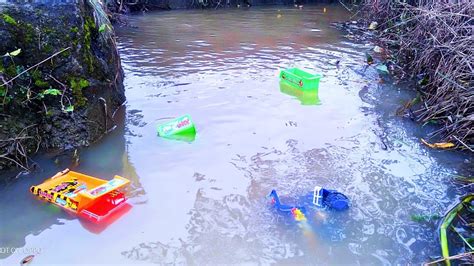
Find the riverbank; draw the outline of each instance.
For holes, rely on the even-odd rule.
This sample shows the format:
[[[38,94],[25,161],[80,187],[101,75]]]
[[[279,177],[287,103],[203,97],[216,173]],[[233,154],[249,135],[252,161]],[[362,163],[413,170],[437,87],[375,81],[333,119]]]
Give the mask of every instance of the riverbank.
[[[425,1],[421,4],[417,1],[398,2],[386,0],[382,1],[364,0],[360,11],[366,22],[366,31],[373,31],[376,42],[384,51],[383,55],[391,73],[399,80],[412,79],[417,83],[416,89],[418,93],[417,97],[406,103],[400,112],[424,125],[437,125],[436,129],[425,138],[430,142],[454,143],[444,147],[452,146],[474,153],[474,34],[472,25],[474,10],[474,2],[467,0],[457,1],[453,3],[446,3],[442,1]]]
[[[87,146],[101,138],[106,132],[114,127],[112,116],[115,110],[124,102],[123,73],[119,56],[116,48],[113,29],[100,5],[95,1],[82,1],[57,4],[0,4],[0,98],[0,171],[12,167],[27,171],[35,168],[35,163],[30,157],[40,150],[73,150],[79,147]]]
[[[351,36],[357,35],[370,40],[377,45],[371,53],[382,61],[387,71],[397,80],[412,80],[418,95],[399,108],[398,114],[410,118],[424,126],[428,126],[434,128],[426,136],[420,139],[426,146],[436,149],[450,149],[455,148],[474,154],[474,32],[472,26],[474,10],[474,3],[470,1],[443,2],[439,1],[407,1],[403,2],[366,0],[359,11],[364,19],[362,23],[346,23],[343,28],[349,29]],[[467,200],[454,211],[446,213],[439,226],[441,252],[444,257],[432,263],[444,261],[450,266],[450,261],[458,263],[473,263],[472,247],[467,240],[474,230],[471,212],[467,210],[473,206],[472,200]],[[472,162],[464,174],[452,176],[453,188],[458,190],[466,196],[455,201],[456,204],[466,198],[472,198],[473,175]],[[369,54],[368,61],[373,58]]]

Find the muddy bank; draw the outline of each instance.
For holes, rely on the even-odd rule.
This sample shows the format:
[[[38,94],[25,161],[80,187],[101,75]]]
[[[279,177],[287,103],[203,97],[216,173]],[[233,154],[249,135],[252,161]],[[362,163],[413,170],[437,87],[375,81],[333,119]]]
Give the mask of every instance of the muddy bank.
[[[404,3],[389,1],[376,1],[366,0],[360,11],[363,19],[336,25],[347,33],[347,37],[353,40],[371,41],[373,45],[366,55],[367,65],[373,64],[398,82],[410,81],[417,94],[412,100],[407,101],[399,108],[397,115],[407,117],[419,123],[420,127],[431,128],[418,140],[431,149],[458,149],[466,151],[465,157],[466,167],[450,178],[450,190],[456,190],[465,196],[454,200],[451,206],[444,211],[442,219],[437,222],[439,242],[441,258],[428,264],[442,263],[447,265],[467,263],[472,265],[473,257],[469,252],[470,243],[467,239],[473,235],[472,198],[473,176],[471,155],[474,150],[474,72],[472,72],[474,47],[471,22],[473,18],[474,4],[470,1],[458,1],[454,3],[447,3],[436,1],[408,1]],[[426,220],[425,216],[411,218],[415,220]]]
[[[125,100],[123,84],[123,73],[116,48],[113,29],[98,2],[81,0],[76,3],[62,4],[36,4],[32,5],[0,4],[0,91],[0,171],[13,166],[26,170],[34,165],[29,156],[41,150],[63,150],[89,145],[100,138],[115,125],[111,115]]]
[[[400,80],[412,79],[416,84],[417,95],[412,101],[405,103],[402,113],[423,125],[434,125],[438,128],[426,137],[428,142],[440,142],[448,144],[440,147],[452,148],[454,147],[468,151],[474,152],[474,76],[473,68],[474,62],[474,42],[472,25],[474,6],[472,1],[465,0],[447,3],[439,1],[409,1],[402,3],[387,0],[381,1],[365,0],[360,13],[365,20],[363,31],[370,33],[379,47],[372,53],[382,55],[390,73]],[[431,145],[427,146],[438,148],[439,145]],[[367,33],[357,35],[361,36]]]

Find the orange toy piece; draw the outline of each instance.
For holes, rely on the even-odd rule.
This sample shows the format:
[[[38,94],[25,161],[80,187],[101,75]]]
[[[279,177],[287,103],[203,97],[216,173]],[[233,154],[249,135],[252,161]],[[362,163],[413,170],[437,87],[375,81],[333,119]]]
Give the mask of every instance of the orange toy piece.
[[[293,216],[296,221],[306,221],[306,217],[302,211],[298,208],[293,208],[292,207],[291,212]]]
[[[126,199],[123,193],[118,190],[131,182],[127,179],[116,175],[112,180],[108,181],[65,169],[39,185],[30,187],[30,190],[33,194],[58,206],[93,221],[97,222],[117,209],[125,203]]]

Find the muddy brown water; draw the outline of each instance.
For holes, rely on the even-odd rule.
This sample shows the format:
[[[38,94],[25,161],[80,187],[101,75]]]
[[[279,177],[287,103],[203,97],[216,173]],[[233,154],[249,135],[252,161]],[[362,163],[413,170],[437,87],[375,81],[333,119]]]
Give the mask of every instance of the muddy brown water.
[[[127,191],[132,208],[108,227],[93,226],[31,196],[28,189],[69,164],[54,164],[56,157],[46,154],[35,158],[42,169],[2,186],[0,196],[0,265],[18,264],[27,255],[35,254],[34,265],[79,264],[194,264],[198,265],[235,264],[389,265],[425,262],[439,253],[435,223],[415,223],[409,218],[415,214],[441,214],[459,196],[450,183],[451,175],[460,172],[473,161],[465,155],[428,150],[418,142],[428,130],[395,115],[396,107],[413,96],[411,89],[380,82],[381,77],[373,67],[364,67],[365,53],[373,47],[351,42],[329,23],[351,17],[344,9],[334,6],[305,6],[302,10],[280,7],[242,9],[159,12],[130,17],[130,23],[137,28],[124,27],[117,30],[119,47],[126,76],[125,81],[127,104],[116,113],[117,129],[94,146],[80,151],[81,162],[75,170],[109,179],[116,173],[132,179],[132,184]],[[346,194],[351,199],[351,209],[341,213],[321,211],[310,217],[311,227],[304,230],[285,218],[272,212],[265,197],[273,188],[290,198],[311,191],[315,185],[336,189]],[[320,84],[319,105],[304,104],[298,99],[279,91],[278,70],[287,67],[299,67],[325,75]],[[156,125],[169,118],[190,113],[197,127],[196,139],[193,143],[165,140],[156,136]]]

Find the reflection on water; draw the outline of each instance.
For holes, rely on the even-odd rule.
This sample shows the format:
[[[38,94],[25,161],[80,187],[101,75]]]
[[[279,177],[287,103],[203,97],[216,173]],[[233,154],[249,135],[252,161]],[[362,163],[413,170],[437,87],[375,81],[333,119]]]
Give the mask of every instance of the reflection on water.
[[[280,82],[280,90],[281,92],[295,97],[300,101],[302,105],[317,105],[321,104],[321,102],[318,95],[318,90],[302,90],[295,87],[285,82]]]
[[[8,258],[5,263],[17,265],[21,259],[27,255],[22,251],[38,251],[34,260],[40,262],[45,253],[50,252],[54,253],[58,245],[67,247],[76,246],[74,234],[81,230],[90,235],[100,234],[111,227],[108,227],[128,212],[132,205],[126,206],[109,217],[106,222],[98,225],[83,220],[79,220],[73,215],[62,210],[57,206],[44,201],[40,201],[29,192],[29,187],[40,183],[67,167],[71,167],[71,169],[107,179],[112,179],[115,174],[126,176],[131,182],[127,189],[127,195],[132,199],[128,202],[134,205],[146,203],[146,194],[133,166],[128,160],[128,156],[125,149],[125,108],[121,108],[116,112],[115,117],[117,124],[116,130],[98,145],[79,152],[80,162],[79,167],[75,168],[70,154],[62,155],[48,154],[34,158],[40,167],[40,170],[0,187],[0,210],[1,214],[0,225],[1,230],[0,237],[0,247],[6,247],[18,249],[15,253],[7,252],[0,253],[0,259]],[[53,231],[59,227],[65,228],[63,232],[56,232],[54,237],[40,237],[49,231]],[[64,261],[59,261],[46,257],[42,263],[64,263]],[[134,115],[129,115],[126,123],[130,123]],[[28,238],[39,236],[35,241],[28,241]],[[63,256],[67,256],[70,252],[66,252]],[[50,244],[55,241],[60,244]]]
[[[126,76],[127,109],[117,113],[116,120],[125,122],[96,146],[80,151],[80,164],[75,170],[109,179],[117,173],[133,180],[128,192],[132,209],[98,234],[89,231],[78,220],[34,199],[27,188],[60,170],[47,155],[36,158],[43,170],[1,188],[0,198],[1,224],[7,231],[0,234],[1,245],[30,248],[41,247],[41,253],[35,257],[35,263],[100,263],[253,264],[395,264],[420,263],[439,253],[434,223],[420,224],[410,220],[412,214],[441,214],[458,195],[449,189],[449,175],[463,170],[471,161],[458,154],[427,150],[418,140],[426,130],[394,115],[401,102],[413,96],[408,90],[380,82],[377,72],[371,67],[364,67],[366,45],[349,43],[329,22],[350,18],[343,8],[326,5],[327,13],[322,12],[322,6],[306,7],[302,10],[287,8],[254,8],[247,10],[191,11],[161,12],[131,17],[130,22],[138,28],[119,28],[119,47]],[[308,218],[308,226],[300,226],[273,212],[265,197],[273,189],[291,198],[310,192],[315,185],[336,189],[349,197],[352,205],[348,211],[340,213],[321,211]],[[298,66],[323,75],[318,94],[302,94],[280,87],[278,77],[279,69]],[[199,135],[192,143],[166,140],[156,136],[156,124],[184,114],[191,114]],[[0,254],[6,263],[16,264],[24,255],[16,254]],[[313,107],[319,97],[323,103]]]

